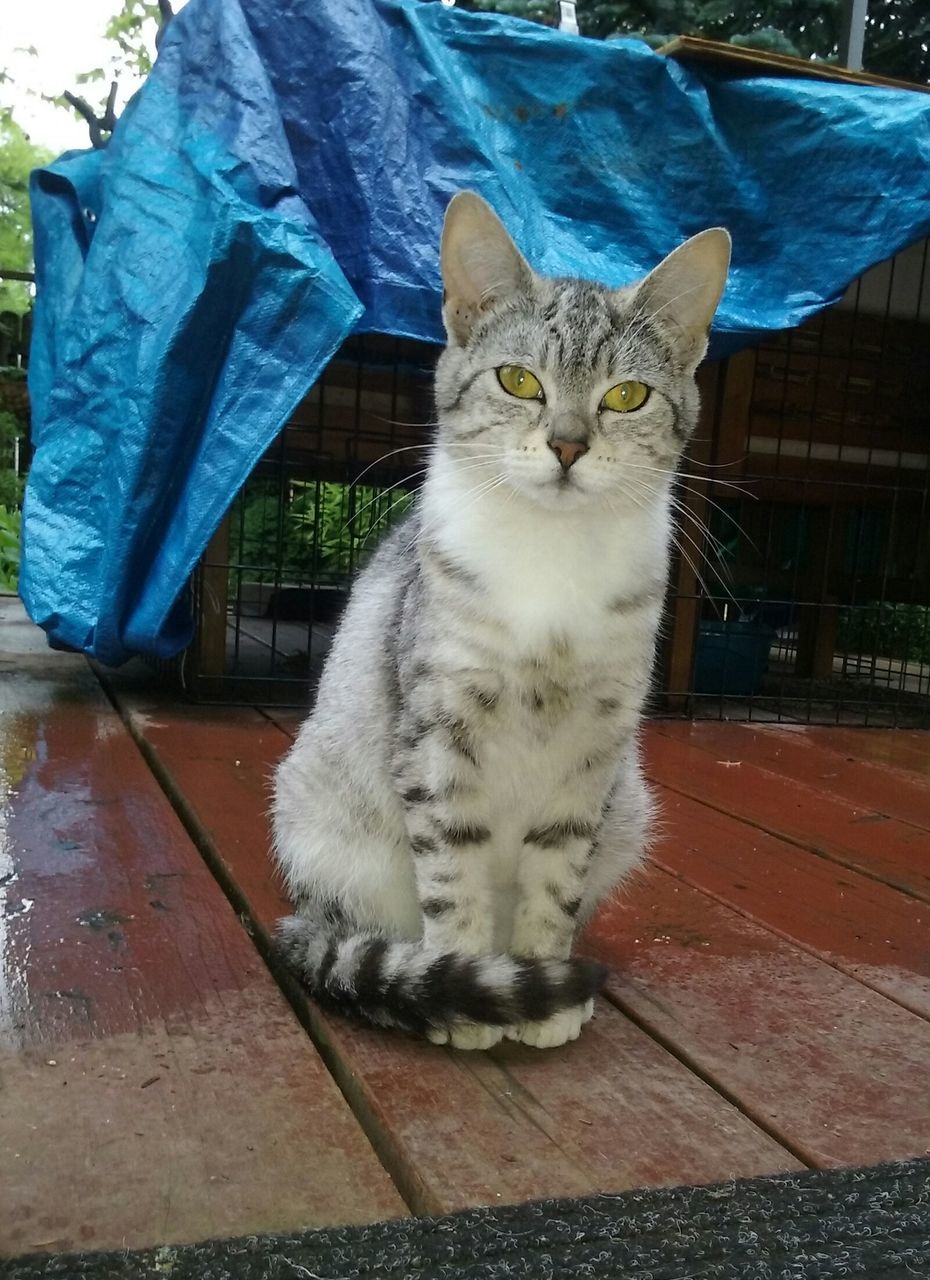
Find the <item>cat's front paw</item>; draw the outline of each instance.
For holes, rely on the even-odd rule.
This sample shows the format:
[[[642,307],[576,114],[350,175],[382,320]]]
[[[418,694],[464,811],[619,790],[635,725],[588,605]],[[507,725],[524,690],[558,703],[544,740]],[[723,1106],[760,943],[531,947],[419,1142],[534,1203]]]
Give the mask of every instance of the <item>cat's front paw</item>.
[[[578,1038],[584,1024],[592,1018],[594,1011],[594,1000],[590,999],[583,1004],[559,1012],[543,1020],[525,1022],[507,1029],[506,1035],[508,1039],[538,1048],[550,1048],[557,1047]]]
[[[486,1050],[492,1048],[502,1040],[505,1031],[503,1027],[474,1023],[462,1022],[446,1028],[429,1028],[426,1033],[427,1037],[432,1043],[440,1045],[447,1044],[454,1048],[462,1050]]]

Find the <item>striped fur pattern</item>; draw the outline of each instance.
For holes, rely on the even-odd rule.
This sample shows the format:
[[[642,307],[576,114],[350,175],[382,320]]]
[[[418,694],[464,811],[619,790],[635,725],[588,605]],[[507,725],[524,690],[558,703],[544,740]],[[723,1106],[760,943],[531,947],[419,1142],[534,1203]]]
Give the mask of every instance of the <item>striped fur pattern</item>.
[[[543,1048],[575,1038],[591,1014],[602,971],[570,954],[578,928],[645,856],[652,806],[639,763],[637,733],[653,660],[672,531],[670,488],[676,463],[697,418],[694,374],[726,275],[729,244],[725,231],[706,232],[683,245],[639,285],[615,292],[583,281],[544,279],[531,270],[490,208],[468,192],[451,202],[442,250],[448,344],[436,372],[438,429],[422,494],[412,515],[385,540],[358,579],[322,676],[316,706],[275,776],[275,851],[299,912],[282,926],[281,945],[290,963],[317,996],[374,1024],[404,1028],[461,1048],[488,1048],[504,1036]],[[649,386],[647,401],[632,414],[604,409],[604,393],[625,379]],[[506,393],[496,371],[505,364],[529,368],[543,388],[536,399]],[[579,441],[585,452],[566,468],[552,441]]]

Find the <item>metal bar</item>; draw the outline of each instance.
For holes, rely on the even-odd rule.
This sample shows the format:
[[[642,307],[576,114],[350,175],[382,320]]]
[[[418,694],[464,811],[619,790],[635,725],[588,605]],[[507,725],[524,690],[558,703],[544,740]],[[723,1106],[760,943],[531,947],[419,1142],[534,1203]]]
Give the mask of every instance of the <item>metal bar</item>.
[[[570,0],[560,0],[560,14],[559,29],[568,33],[578,35],[579,33],[576,10],[576,4]]]
[[[863,70],[864,39],[868,17],[868,0],[845,0],[839,44],[839,62],[850,70]]]

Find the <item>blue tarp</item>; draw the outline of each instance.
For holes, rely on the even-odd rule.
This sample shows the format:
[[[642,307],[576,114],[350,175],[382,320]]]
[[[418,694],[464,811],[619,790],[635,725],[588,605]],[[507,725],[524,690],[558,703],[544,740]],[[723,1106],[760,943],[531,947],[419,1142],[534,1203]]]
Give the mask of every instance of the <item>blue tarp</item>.
[[[354,327],[440,341],[438,242],[444,208],[453,191],[469,186],[491,200],[536,268],[623,284],[646,271],[685,237],[709,225],[727,225],[734,236],[734,267],[712,342],[717,356],[804,319],[835,300],[861,271],[930,232],[930,95],[774,77],[745,79],[663,58],[638,41],[592,42],[512,19],[404,0],[192,0],[169,27],[156,67],[102,153],[70,153],[33,177],[38,297],[30,370],[35,456],[27,492],[21,591],[32,616],[52,641],[117,664],[135,651],[168,657],[188,643],[192,628],[184,583],[237,490],[339,343]]]

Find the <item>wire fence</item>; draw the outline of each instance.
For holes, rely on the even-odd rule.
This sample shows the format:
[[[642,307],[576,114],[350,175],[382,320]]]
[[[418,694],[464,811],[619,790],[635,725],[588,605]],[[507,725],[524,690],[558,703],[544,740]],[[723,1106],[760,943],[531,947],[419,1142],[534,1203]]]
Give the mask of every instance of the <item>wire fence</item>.
[[[755,349],[703,370],[703,415],[678,485],[678,534],[651,706],[657,715],[930,727],[930,359],[930,284],[925,241],[864,275],[839,304],[796,330],[775,334]],[[199,624],[197,642],[182,664],[185,687],[202,698],[307,702],[358,565],[407,506],[423,472],[431,429],[434,346],[367,334],[349,339],[256,469],[209,547],[194,585]]]

